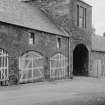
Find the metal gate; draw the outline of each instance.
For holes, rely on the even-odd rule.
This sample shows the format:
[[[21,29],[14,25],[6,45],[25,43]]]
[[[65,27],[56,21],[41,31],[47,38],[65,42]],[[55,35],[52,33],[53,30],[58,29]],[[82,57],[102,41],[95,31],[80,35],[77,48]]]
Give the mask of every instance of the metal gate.
[[[9,80],[9,76],[7,75],[9,75],[8,66],[8,54],[5,50],[1,49],[0,50],[0,81],[5,81]]]
[[[39,54],[33,51],[29,52],[25,54],[21,57],[19,58],[19,62],[20,76],[20,82],[30,82],[28,81],[34,82],[32,81],[37,80],[43,78],[44,78],[44,72],[43,61],[43,57]]]
[[[68,76],[67,68],[68,64],[68,60],[67,57],[66,57],[63,55],[59,53],[50,58],[50,78],[53,79],[57,79],[64,78]]]

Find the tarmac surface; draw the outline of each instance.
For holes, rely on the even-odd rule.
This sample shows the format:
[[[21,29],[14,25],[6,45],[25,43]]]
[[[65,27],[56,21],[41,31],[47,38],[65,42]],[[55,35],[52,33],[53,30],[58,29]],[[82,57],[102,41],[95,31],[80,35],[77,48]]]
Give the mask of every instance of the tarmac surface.
[[[0,87],[0,105],[105,105],[105,78],[101,78],[97,79],[98,78],[84,77],[74,77],[74,79],[72,80],[70,79],[53,81],[49,82],[46,81],[46,82],[33,83],[16,85],[17,86],[10,86]]]

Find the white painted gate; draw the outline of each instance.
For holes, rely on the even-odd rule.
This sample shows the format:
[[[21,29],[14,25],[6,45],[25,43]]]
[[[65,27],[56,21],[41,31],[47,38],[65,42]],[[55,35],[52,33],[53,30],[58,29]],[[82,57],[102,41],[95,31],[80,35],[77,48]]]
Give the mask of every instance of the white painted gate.
[[[33,51],[31,51],[25,54],[21,57],[19,58],[19,62],[20,76],[20,82],[29,82],[29,81],[33,82],[33,80],[35,80],[40,79],[44,77],[44,72],[43,61],[43,57],[39,54]]]
[[[68,64],[68,60],[67,57],[66,57],[63,55],[59,53],[50,58],[50,78],[55,79],[66,78],[64,77],[68,76],[67,68]]]
[[[0,50],[0,81],[5,81],[9,80],[9,76],[8,65],[8,54],[5,50],[1,49]]]

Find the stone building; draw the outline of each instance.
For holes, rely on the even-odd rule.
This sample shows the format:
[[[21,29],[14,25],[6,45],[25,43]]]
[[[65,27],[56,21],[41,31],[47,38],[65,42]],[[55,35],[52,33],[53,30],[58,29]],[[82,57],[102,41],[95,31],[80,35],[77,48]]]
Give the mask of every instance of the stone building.
[[[92,36],[92,63],[91,76],[94,77],[100,78],[101,76],[101,78],[104,77],[105,77],[105,37],[96,35]]]
[[[88,4],[84,2],[81,0],[46,0],[39,1],[42,3],[36,2],[32,3],[34,2],[30,3],[32,4],[36,3],[35,4],[39,5],[39,6],[43,12],[47,14],[48,18],[49,16],[57,26],[60,29],[65,31],[70,37],[70,59],[70,70],[71,78],[74,75],[80,75],[87,76],[91,75],[91,71],[90,73],[91,67],[91,40],[92,26],[91,28],[92,22],[92,7]]]
[[[92,61],[91,56],[91,35],[92,13],[92,7],[88,4],[80,0],[1,0],[0,3],[0,63],[1,61],[0,70],[0,78],[1,84],[6,84],[9,79],[9,83],[19,81],[20,83],[27,82],[31,82],[43,80],[48,79],[54,79],[71,78],[75,75],[87,76],[91,75],[91,65],[90,65]]]

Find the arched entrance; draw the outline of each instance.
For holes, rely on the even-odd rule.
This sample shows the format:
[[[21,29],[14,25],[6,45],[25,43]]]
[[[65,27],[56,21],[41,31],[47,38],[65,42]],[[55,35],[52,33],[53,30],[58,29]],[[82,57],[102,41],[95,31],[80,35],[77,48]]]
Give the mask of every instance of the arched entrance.
[[[88,76],[88,64],[89,58],[89,54],[88,50],[85,45],[81,44],[78,44],[75,48],[73,52],[73,75],[82,76]]]

